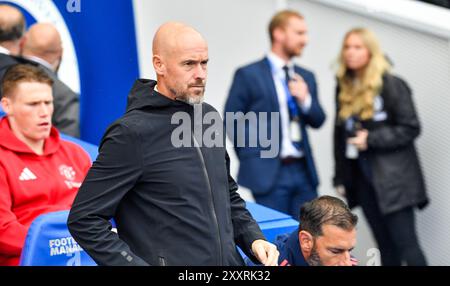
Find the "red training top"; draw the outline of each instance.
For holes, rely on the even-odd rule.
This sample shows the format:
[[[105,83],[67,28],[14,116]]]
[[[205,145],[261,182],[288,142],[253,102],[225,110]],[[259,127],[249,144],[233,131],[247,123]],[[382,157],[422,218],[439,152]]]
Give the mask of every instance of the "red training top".
[[[61,139],[56,128],[52,127],[50,136],[45,142],[43,155],[37,155],[24,143],[17,138],[11,130],[6,116],[0,120],[0,265],[18,265],[22,249],[29,226],[36,217],[44,213],[70,209],[77,192],[91,165],[90,157],[82,148],[75,144]]]

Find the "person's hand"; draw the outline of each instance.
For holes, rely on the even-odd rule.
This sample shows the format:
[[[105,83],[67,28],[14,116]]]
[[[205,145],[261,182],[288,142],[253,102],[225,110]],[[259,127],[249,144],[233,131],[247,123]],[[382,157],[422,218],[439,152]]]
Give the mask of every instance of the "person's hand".
[[[302,105],[309,94],[309,90],[307,85],[303,78],[298,74],[296,72],[289,82],[289,90],[292,96],[297,99],[297,101]]]
[[[368,130],[364,129],[360,130],[359,129],[356,133],[356,136],[348,139],[348,143],[351,144],[355,145],[359,151],[363,151],[367,150],[368,147],[367,142],[368,134],[369,134]]]
[[[337,194],[341,196],[345,196],[346,195],[346,191],[344,186],[343,185],[340,185],[336,186],[335,190]]]
[[[276,246],[273,244],[267,241],[260,239],[258,239],[253,242],[251,246],[251,249],[256,258],[263,264],[266,266],[277,266],[278,264],[279,251],[278,251]]]

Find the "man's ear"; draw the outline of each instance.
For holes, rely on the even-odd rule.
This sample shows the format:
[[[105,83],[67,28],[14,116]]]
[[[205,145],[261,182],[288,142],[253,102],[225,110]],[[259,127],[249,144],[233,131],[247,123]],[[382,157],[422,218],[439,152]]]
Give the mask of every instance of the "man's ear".
[[[4,111],[8,116],[12,116],[13,114],[11,104],[11,99],[3,96],[0,101],[1,103],[2,108]]]
[[[308,232],[303,230],[299,232],[299,238],[300,246],[302,250],[309,254],[312,250],[314,246],[314,241],[313,236]]]
[[[154,55],[152,59],[155,72],[156,72],[156,74],[161,76],[165,74],[165,65],[160,55]]]
[[[23,56],[21,55],[23,55],[23,51],[25,44],[28,39],[26,33],[19,41],[19,55]]]
[[[273,36],[274,42],[282,42],[284,37],[284,28],[282,27],[278,27],[273,30]]]

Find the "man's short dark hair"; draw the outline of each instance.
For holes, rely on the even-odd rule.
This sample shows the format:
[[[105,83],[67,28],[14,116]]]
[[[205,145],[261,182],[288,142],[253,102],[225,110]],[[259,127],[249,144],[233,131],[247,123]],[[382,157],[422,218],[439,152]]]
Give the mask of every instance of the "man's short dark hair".
[[[0,42],[12,41],[17,40],[23,37],[25,30],[26,25],[26,21],[22,13],[20,13],[21,15],[17,22],[13,23],[8,23],[4,22],[0,17]],[[10,5],[4,4],[0,4],[0,6],[6,6],[15,7]]]
[[[19,83],[24,82],[37,82],[47,84],[52,87],[53,81],[48,75],[45,71],[38,67],[32,65],[26,64],[18,64],[12,66],[8,68],[3,77],[1,81],[1,95],[6,97],[10,97],[12,93]]]
[[[335,197],[329,196],[322,196],[306,203],[301,207],[300,214],[300,231],[308,231],[313,237],[317,237],[323,235],[322,226],[325,225],[334,225],[345,230],[349,231],[355,228],[358,220],[358,217],[352,213],[348,206],[341,200]]]

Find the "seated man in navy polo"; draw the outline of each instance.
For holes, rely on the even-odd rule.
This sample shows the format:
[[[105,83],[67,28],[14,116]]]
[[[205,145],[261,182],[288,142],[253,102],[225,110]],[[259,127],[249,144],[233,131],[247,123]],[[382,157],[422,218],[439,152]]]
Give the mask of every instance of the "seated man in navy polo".
[[[329,196],[322,196],[304,204],[300,210],[300,227],[290,234],[283,234],[278,236],[275,243],[280,253],[278,263],[279,266],[352,266],[358,263],[350,254],[356,244],[356,226],[358,219],[357,215],[352,214],[347,205],[341,200],[337,198]],[[253,266],[255,265],[246,258],[247,265]]]
[[[329,196],[323,196],[304,204],[301,208],[300,213],[300,224],[298,229],[290,234],[287,234],[277,237],[276,245],[280,253],[279,260],[279,266],[349,266],[356,265],[356,261],[350,254],[356,244],[356,225],[359,218],[352,213],[346,204],[341,200],[337,198]]]

